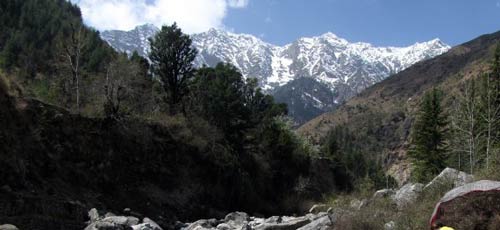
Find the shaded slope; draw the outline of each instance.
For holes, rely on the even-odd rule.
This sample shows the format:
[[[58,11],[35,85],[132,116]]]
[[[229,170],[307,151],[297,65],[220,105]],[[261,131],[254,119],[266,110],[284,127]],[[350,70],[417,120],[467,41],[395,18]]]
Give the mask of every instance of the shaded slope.
[[[325,112],[332,111],[337,106],[335,102],[335,93],[326,85],[319,82],[313,78],[304,77],[293,80],[282,86],[277,88],[276,92],[273,92],[273,96],[278,103],[286,103],[288,108],[288,115],[294,118],[294,121],[300,125]]]
[[[341,106],[335,112],[323,114],[300,127],[298,131],[318,144],[333,126],[344,123],[365,140],[365,151],[374,154],[380,154],[384,159],[389,171],[401,182],[408,178],[408,165],[406,159],[406,152],[409,133],[413,119],[414,111],[421,95],[427,90],[433,87],[440,87],[447,94],[455,90],[458,83],[464,79],[475,75],[483,69],[491,58],[495,46],[500,40],[500,32],[484,35],[473,40],[453,48],[449,52],[429,60],[420,62],[409,68],[367,89]],[[445,98],[445,104],[449,104],[449,98]]]

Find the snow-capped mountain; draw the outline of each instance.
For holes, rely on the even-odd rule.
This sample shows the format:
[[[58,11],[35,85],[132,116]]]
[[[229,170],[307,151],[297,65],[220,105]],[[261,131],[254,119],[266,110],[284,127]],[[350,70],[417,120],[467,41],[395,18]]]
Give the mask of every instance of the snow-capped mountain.
[[[139,55],[146,57],[149,51],[149,43],[148,39],[156,34],[159,30],[155,25],[151,24],[146,24],[137,27],[130,31],[110,30],[102,32],[101,35],[102,39],[106,41],[115,49],[121,52],[125,52],[130,55],[133,51],[137,51]]]
[[[217,29],[212,29],[206,32],[192,35],[193,45],[200,51],[195,63],[199,66],[204,65],[213,66],[219,62],[228,62],[237,67],[245,77],[253,77],[258,78],[262,88],[268,92],[273,93],[293,80],[304,77],[311,78],[330,89],[333,96],[327,100],[312,97],[312,92],[301,92],[303,100],[310,100],[299,104],[311,105],[322,111],[344,101],[370,86],[382,80],[388,76],[403,70],[419,61],[439,55],[447,51],[450,47],[437,39],[412,45],[407,47],[376,47],[368,43],[352,43],[331,33],[326,33],[320,36],[309,38],[301,38],[290,44],[278,46],[267,43],[252,35],[237,34]],[[135,50],[142,55],[147,55],[149,44],[147,38],[152,36],[159,30],[155,26],[147,24],[127,32],[121,31],[104,31],[101,37],[117,50],[129,53]],[[289,105],[289,109],[294,110],[293,105]]]

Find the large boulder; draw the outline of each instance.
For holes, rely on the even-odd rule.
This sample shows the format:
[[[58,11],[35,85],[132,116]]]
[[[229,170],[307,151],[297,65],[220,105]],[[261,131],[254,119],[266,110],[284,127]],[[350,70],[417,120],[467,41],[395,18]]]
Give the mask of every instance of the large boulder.
[[[494,181],[483,180],[463,185],[454,189],[453,189],[444,195],[436,205],[430,221],[431,226],[442,224],[448,226],[463,229],[499,229],[500,225],[500,182]]]
[[[433,191],[443,186],[452,186],[453,188],[465,185],[465,184],[470,183],[474,181],[474,177],[470,174],[450,168],[446,168],[437,176],[423,188],[426,191]]]
[[[398,190],[396,192],[392,197],[392,199],[397,205],[400,209],[410,205],[415,202],[418,197],[421,193],[424,187],[424,185],[419,183],[408,183],[402,187]]]

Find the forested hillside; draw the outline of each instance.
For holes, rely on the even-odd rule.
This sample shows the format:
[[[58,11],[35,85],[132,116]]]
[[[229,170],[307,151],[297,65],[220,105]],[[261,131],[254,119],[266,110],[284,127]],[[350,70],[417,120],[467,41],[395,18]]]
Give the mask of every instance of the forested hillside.
[[[412,128],[415,123],[415,118],[421,108],[422,98],[425,93],[434,89],[441,91],[440,102],[447,124],[444,128],[450,131],[446,135],[445,144],[451,146],[446,152],[448,160],[447,165],[463,169],[465,165],[469,166],[464,157],[469,157],[471,150],[464,150],[470,146],[457,145],[469,142],[467,138],[457,142],[456,138],[463,137],[463,133],[458,135],[457,119],[465,120],[457,116],[468,109],[461,104],[467,103],[467,96],[469,105],[476,105],[474,112],[478,125],[485,113],[480,111],[480,97],[485,98],[479,92],[491,92],[490,98],[498,98],[497,91],[486,90],[485,85],[489,79],[492,86],[498,82],[498,44],[500,40],[500,32],[481,36],[471,41],[455,47],[445,54],[429,60],[421,62],[369,88],[340,107],[336,112],[323,114],[299,128],[299,133],[316,143],[321,143],[327,140],[331,130],[340,127],[345,127],[354,137],[353,139],[362,154],[374,156],[380,162],[384,164],[389,173],[401,183],[410,180],[411,160],[407,153],[412,143]],[[484,132],[489,132],[482,129],[473,135],[483,136]],[[479,157],[475,160],[483,162],[487,158]],[[485,164],[477,163],[476,167],[485,167]],[[474,95],[470,95],[472,91],[477,91]],[[462,159],[459,165],[458,156]],[[476,137],[473,142],[480,141]],[[481,154],[486,154],[484,149]],[[477,147],[474,151],[480,151]]]

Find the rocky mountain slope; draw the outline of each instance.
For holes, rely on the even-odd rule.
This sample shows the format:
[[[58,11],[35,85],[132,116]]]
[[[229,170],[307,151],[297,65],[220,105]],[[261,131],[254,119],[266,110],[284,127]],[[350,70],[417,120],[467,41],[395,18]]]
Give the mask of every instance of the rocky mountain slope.
[[[409,175],[409,166],[406,156],[408,145],[409,132],[420,97],[425,91],[437,86],[445,92],[444,105],[450,105],[450,96],[453,91],[457,89],[457,85],[465,79],[477,76],[480,71],[487,69],[493,55],[493,51],[500,39],[500,32],[481,36],[471,41],[455,47],[444,54],[429,60],[423,61],[370,87],[341,106],[334,112],[321,115],[300,127],[298,131],[318,144],[334,126],[344,125],[354,131],[364,143],[366,152],[384,155],[383,157],[390,173],[401,183],[407,180]]]
[[[308,120],[334,107],[360,92],[367,87],[422,60],[434,57],[447,51],[450,47],[437,39],[404,47],[376,47],[370,44],[360,42],[352,43],[331,33],[326,33],[320,36],[309,38],[301,38],[289,44],[282,46],[278,46],[267,43],[252,35],[238,34],[216,29],[212,29],[204,33],[192,35],[194,46],[200,51],[195,65],[204,65],[213,66],[219,62],[228,62],[237,67],[245,77],[254,77],[258,79],[263,89],[273,94],[281,87],[291,88],[288,84],[294,80],[306,77],[312,79],[323,86],[313,88],[307,87],[298,92],[294,92],[295,100],[303,100],[302,104],[312,105],[317,112],[300,113],[305,109],[295,104],[291,104],[286,100],[279,102],[287,102],[294,118],[298,121]],[[123,31],[104,31],[101,37],[117,50],[129,53],[137,51],[142,55],[147,55],[148,49],[147,38],[152,36],[159,30],[152,25],[144,25],[127,32]],[[322,94],[332,94],[334,97],[308,97],[318,90],[323,90]]]

